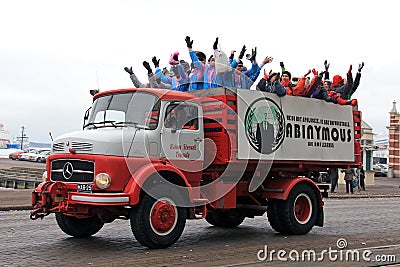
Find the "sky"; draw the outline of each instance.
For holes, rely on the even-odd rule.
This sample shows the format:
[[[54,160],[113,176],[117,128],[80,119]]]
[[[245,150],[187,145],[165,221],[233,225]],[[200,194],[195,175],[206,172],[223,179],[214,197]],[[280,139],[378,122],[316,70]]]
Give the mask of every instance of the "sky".
[[[338,74],[344,77],[351,63],[355,77],[358,63],[365,62],[360,85],[353,97],[358,99],[362,117],[373,129],[374,133],[386,134],[393,100],[399,102],[398,76],[400,72],[400,44],[397,27],[400,23],[398,12],[389,0],[373,1],[303,1],[297,0],[275,1],[169,1],[87,0],[83,1],[29,0],[0,1],[0,120],[10,132],[12,138],[20,135],[22,125],[31,141],[50,143],[49,131],[55,137],[68,132],[82,129],[83,115],[93,102],[88,90],[98,88],[102,91],[133,87],[128,75],[123,68],[131,66],[141,81],[147,82],[147,72],[142,65],[143,60],[151,62],[151,57],[156,56],[161,59],[160,66],[167,66],[170,53],[180,51],[180,59],[190,60],[184,39],[188,35],[194,40],[193,49],[203,51],[208,57],[212,52],[213,41],[218,37],[221,50],[228,54],[232,49],[239,52],[244,43],[249,50],[257,46],[259,63],[267,54],[275,59],[264,68],[280,71],[279,62],[283,61],[293,76],[301,76],[309,69],[322,70],[325,58],[330,64],[330,77]]]

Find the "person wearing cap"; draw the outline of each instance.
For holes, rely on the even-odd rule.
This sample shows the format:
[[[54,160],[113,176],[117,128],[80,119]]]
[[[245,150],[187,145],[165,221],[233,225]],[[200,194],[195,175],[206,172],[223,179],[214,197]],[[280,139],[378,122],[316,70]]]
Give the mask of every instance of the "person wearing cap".
[[[147,61],[143,61],[143,65],[148,71],[148,75],[149,83],[144,84],[139,80],[133,71],[131,66],[130,68],[126,67],[124,69],[130,76],[130,78],[132,82],[136,88],[157,88],[170,89],[172,85],[168,84],[162,83],[152,71],[150,65]]]
[[[353,86],[353,77],[351,72],[352,70],[352,66],[351,64],[347,73],[347,81],[345,84],[343,78],[339,75],[335,75],[333,78],[332,83],[333,89],[341,98],[346,100],[349,99],[349,95]]]
[[[272,70],[267,74],[264,69],[264,76],[259,82],[256,88],[261,91],[273,93],[277,94],[280,97],[285,96],[287,91],[285,87],[279,82],[279,73],[272,72]]]
[[[244,56],[245,51],[247,50],[245,45],[244,45],[238,57],[238,59],[232,59],[231,63],[230,64],[232,69],[235,69],[240,70],[241,74],[243,74],[248,77],[249,77],[250,81],[254,82],[255,80],[254,78],[259,68],[258,64],[256,62],[257,47],[253,50],[252,48],[252,54],[247,54],[246,57],[251,62],[252,66],[249,70],[244,68],[242,60]],[[239,64],[243,65],[238,68],[237,68]],[[247,88],[245,87],[237,87],[240,88]],[[259,76],[257,75],[256,79]],[[252,78],[254,79],[250,79],[250,77]]]
[[[216,80],[215,59],[211,56],[208,60],[208,64],[206,64],[206,56],[203,52],[199,51],[193,51],[192,46],[194,41],[188,36],[186,36],[185,40],[193,66],[190,81],[191,79],[191,83],[190,90],[199,90],[218,87]],[[218,37],[217,37],[213,47],[215,51],[217,49]]]
[[[360,83],[361,73],[361,71],[364,66],[364,62],[361,62],[358,67],[358,70],[356,76],[354,80],[353,85],[350,91],[348,98],[348,100],[351,99],[352,96],[357,89]]]
[[[171,90],[184,91],[188,91],[189,87],[189,83],[188,79],[185,79],[180,76],[180,72],[184,72],[183,66],[181,64],[173,65],[171,69],[174,74],[175,75],[171,77],[164,75],[164,73],[160,70],[159,65],[159,63],[160,59],[158,59],[154,56],[152,59],[152,61],[156,69],[156,74],[158,78],[160,78],[163,83],[172,85],[171,86]]]
[[[281,80],[281,84],[285,86],[287,95],[300,96],[302,95],[305,89],[306,76],[310,74],[312,70],[310,70],[304,75],[302,77],[296,84],[293,84],[291,80],[292,76],[290,72],[285,69],[284,64],[283,62],[280,62],[281,69],[282,71]]]
[[[328,72],[329,64],[325,64],[325,80],[323,84],[323,87],[319,90],[325,90],[329,98],[333,99],[336,101],[331,101],[340,105],[349,105],[354,106],[358,103],[356,99],[350,100],[345,99],[338,94],[334,89],[331,82],[329,80],[329,70]]]

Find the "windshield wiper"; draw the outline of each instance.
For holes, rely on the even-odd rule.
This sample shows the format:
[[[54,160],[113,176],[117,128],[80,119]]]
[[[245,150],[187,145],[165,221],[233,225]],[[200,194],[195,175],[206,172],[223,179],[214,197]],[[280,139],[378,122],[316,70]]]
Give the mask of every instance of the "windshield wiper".
[[[110,119],[110,121],[94,122],[90,122],[85,125],[84,124],[84,129],[88,126],[93,126],[94,130],[95,129],[103,127],[107,127],[105,125],[106,123],[110,123],[113,127],[117,128],[117,124],[116,126],[115,121],[111,121]]]
[[[136,122],[127,121],[125,122],[117,122],[116,125],[124,126],[125,125],[131,125],[136,128],[139,129],[143,129],[147,130],[151,128],[145,125],[141,125]]]

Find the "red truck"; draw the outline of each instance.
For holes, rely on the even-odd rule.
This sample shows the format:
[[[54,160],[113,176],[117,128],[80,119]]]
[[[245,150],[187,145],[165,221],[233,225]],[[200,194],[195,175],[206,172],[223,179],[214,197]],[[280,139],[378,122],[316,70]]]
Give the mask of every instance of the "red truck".
[[[253,90],[231,89],[225,87],[187,93],[160,89],[131,88],[100,92],[94,96],[92,107],[85,113],[83,130],[65,134],[55,139],[52,144],[52,154],[48,157],[42,183],[32,193],[31,219],[41,218],[54,212],[57,223],[63,232],[73,237],[86,237],[96,234],[104,225],[118,219],[130,220],[133,234],[141,244],[150,248],[165,248],[175,243],[182,234],[187,219],[205,219],[210,224],[219,227],[237,227],[248,217],[260,216],[266,213],[271,226],[276,232],[298,235],[306,234],[315,226],[323,226],[324,216],[321,190],[310,178],[313,173],[333,167],[343,168],[360,166],[361,113],[350,106],[341,106],[315,99],[287,96],[280,98],[273,94]]]

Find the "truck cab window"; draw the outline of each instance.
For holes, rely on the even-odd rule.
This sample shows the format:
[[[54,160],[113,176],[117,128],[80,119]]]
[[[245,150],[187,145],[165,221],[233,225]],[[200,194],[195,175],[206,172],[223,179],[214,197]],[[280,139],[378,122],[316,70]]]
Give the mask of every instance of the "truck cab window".
[[[93,129],[101,127],[120,127],[136,125],[142,127],[144,129],[153,130],[157,128],[159,115],[160,101],[157,96],[149,93],[136,92],[134,93],[125,93],[106,95],[98,98],[94,101],[88,121],[84,128]]]
[[[166,114],[164,122],[165,127],[174,129],[179,130],[183,129],[190,130],[198,130],[198,107],[194,106],[182,103],[183,104],[172,104],[167,107]]]

